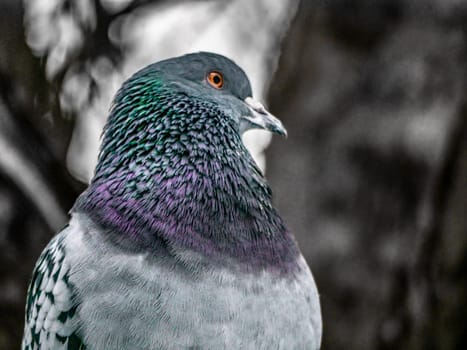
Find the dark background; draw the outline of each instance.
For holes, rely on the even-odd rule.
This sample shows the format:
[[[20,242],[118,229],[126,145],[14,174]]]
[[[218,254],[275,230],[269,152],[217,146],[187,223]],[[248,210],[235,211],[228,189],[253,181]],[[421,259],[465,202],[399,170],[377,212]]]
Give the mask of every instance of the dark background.
[[[323,349],[467,349],[467,94],[467,1],[445,0],[357,0],[303,1],[283,37],[271,30],[271,36],[280,36],[278,65],[268,90],[269,109],[283,120],[289,132],[288,140],[275,138],[266,152],[267,176],[274,191],[277,206],[296,236],[314,274],[321,296],[324,326]],[[0,6],[0,349],[17,349],[22,333],[24,303],[27,285],[34,263],[45,245],[66,219],[66,212],[86,185],[72,177],[67,169],[67,152],[76,122],[77,111],[66,110],[60,97],[68,69],[80,69],[84,72],[100,58],[105,56],[115,67],[122,63],[126,48],[109,39],[109,27],[114,20],[159,1],[129,1],[117,10],[110,11],[97,0],[90,1],[95,19],[93,27],[82,23],[84,40],[53,77],[45,71],[49,51],[36,52],[27,44],[22,1],[2,0]],[[61,0],[56,15],[76,15],[78,9],[73,1]],[[90,101],[101,93],[91,78],[91,88],[86,99]],[[56,206],[48,204],[51,197]]]

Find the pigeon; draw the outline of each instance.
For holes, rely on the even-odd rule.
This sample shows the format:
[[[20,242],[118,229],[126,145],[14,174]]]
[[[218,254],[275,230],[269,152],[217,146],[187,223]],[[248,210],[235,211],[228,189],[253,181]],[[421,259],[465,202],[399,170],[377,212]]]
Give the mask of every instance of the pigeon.
[[[230,59],[214,53],[198,52],[157,62],[138,71],[123,84],[114,99],[104,131],[97,166],[88,188],[79,196],[71,210],[70,222],[46,247],[36,264],[27,295],[22,349],[320,349],[322,325],[319,297],[313,277],[291,233],[273,205],[271,190],[264,176],[242,141],[242,133],[258,127],[285,136],[286,131],[282,123],[253,98],[249,80],[244,71]]]

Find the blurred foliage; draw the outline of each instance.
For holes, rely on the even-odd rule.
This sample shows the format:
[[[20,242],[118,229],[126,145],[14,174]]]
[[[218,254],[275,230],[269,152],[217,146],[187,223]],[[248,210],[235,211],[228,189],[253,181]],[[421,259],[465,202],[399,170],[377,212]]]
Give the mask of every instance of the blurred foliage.
[[[280,65],[270,92],[271,110],[283,120],[289,131],[287,142],[275,139],[268,151],[268,174],[279,207],[296,236],[315,276],[321,295],[324,323],[323,349],[465,349],[467,340],[466,277],[467,235],[466,215],[467,179],[466,41],[467,4],[460,2],[430,1],[337,1],[302,2],[298,15],[284,43]]]

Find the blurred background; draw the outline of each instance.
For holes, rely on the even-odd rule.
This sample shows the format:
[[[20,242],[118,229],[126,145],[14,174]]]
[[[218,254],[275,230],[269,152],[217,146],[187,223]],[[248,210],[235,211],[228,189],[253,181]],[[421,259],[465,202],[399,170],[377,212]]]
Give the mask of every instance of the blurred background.
[[[67,222],[67,212],[92,175],[101,132],[113,94],[126,77],[138,69],[159,59],[199,50],[215,51],[233,58],[250,76],[256,97],[266,102],[270,110],[284,121],[290,135],[287,140],[256,131],[246,135],[245,141],[272,185],[277,207],[295,234],[320,289],[324,326],[323,349],[467,349],[467,35],[467,1],[458,0],[257,0],[207,1],[171,0],[0,0],[0,349],[18,349],[22,331],[26,288],[35,262],[47,242]]]

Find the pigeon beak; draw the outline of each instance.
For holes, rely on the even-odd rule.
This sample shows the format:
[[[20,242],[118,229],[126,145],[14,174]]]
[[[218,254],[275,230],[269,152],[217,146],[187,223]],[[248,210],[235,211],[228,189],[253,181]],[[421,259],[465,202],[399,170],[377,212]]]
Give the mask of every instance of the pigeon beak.
[[[266,110],[264,106],[259,102],[248,96],[244,101],[248,107],[250,111],[249,115],[242,116],[240,122],[240,130],[241,134],[250,129],[265,129],[283,136],[287,137],[287,132],[280,120]]]

